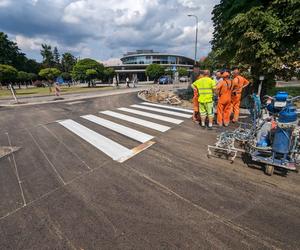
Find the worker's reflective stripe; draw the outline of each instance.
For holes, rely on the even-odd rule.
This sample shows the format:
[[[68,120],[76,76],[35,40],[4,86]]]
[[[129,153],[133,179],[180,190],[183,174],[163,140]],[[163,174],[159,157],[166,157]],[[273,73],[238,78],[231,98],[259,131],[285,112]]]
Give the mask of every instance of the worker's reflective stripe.
[[[199,92],[199,95],[212,95],[212,92],[207,93],[209,92]]]
[[[116,123],[110,121],[93,115],[84,115],[86,116],[81,116],[81,117],[97,124],[104,127],[135,140],[143,143],[148,141],[154,138],[154,137],[150,135],[133,129]]]

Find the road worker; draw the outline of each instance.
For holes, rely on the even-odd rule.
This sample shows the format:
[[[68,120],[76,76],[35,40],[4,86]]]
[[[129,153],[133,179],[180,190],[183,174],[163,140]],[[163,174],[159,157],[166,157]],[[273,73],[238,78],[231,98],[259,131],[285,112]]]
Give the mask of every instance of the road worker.
[[[233,118],[232,122],[234,123],[238,121],[239,117],[240,109],[240,105],[242,94],[243,89],[247,86],[249,85],[249,81],[245,78],[240,75],[240,73],[239,68],[235,67],[232,73],[233,74],[232,87],[231,106],[231,107],[233,114]]]
[[[232,82],[229,78],[230,76],[229,72],[226,71],[222,73],[222,78],[224,79],[220,82],[219,82],[216,88],[216,91],[218,95],[217,116],[217,122],[219,126],[223,126],[227,127],[229,125],[231,112],[231,94]]]
[[[208,128],[211,129],[213,124],[213,116],[214,118],[213,109],[213,96],[214,90],[216,86],[216,82],[212,79],[210,77],[210,71],[208,70],[204,70],[203,73],[203,77],[197,80],[192,84],[194,88],[196,88],[198,92],[198,98],[200,115],[201,125],[201,126],[205,128],[206,118],[208,118]]]
[[[197,121],[199,122],[200,121],[199,108],[199,104],[198,100],[199,96],[198,93],[198,89],[192,85],[193,91],[194,91],[193,100],[193,121],[197,122]],[[198,76],[197,75],[197,80],[201,79],[203,76],[203,74],[201,70]]]

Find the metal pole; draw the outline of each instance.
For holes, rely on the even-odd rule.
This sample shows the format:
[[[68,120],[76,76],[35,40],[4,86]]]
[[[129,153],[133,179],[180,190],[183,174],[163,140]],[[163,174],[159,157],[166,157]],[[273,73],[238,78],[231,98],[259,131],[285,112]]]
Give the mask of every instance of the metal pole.
[[[10,84],[10,89],[13,96],[16,102],[17,104],[18,102],[18,100],[15,94],[12,84]]]
[[[195,66],[197,63],[197,51],[198,35],[198,16],[194,15],[187,15],[190,17],[195,17],[196,19],[196,31],[195,46],[195,51],[194,62]]]

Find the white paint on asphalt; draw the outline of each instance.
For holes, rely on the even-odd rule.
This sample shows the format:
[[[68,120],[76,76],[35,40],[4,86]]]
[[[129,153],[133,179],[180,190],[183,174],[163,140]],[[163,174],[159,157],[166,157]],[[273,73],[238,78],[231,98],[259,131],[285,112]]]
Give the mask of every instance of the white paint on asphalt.
[[[192,110],[181,108],[171,106],[156,104],[147,102],[144,102],[140,104],[151,106],[156,107],[166,108],[167,109],[180,111],[189,113],[193,113],[193,110]]]
[[[130,116],[115,112],[111,111],[102,111],[100,113],[122,120],[140,125],[148,128],[162,132],[165,132],[171,128],[167,126],[145,120]]]
[[[86,116],[81,116],[81,117],[97,124],[104,127],[114,131],[118,133],[126,136],[130,138],[143,143],[148,141],[154,138],[154,137],[150,135],[136,130],[110,121],[96,116],[94,115],[84,115]]]
[[[118,110],[124,111],[130,113],[139,115],[155,119],[171,123],[175,124],[179,124],[183,122],[183,120],[181,120],[169,117],[164,116],[151,113],[128,108],[123,108],[118,108]]]
[[[95,132],[88,128],[72,120],[68,119],[67,120],[59,121],[60,124],[72,132],[80,137],[84,140],[92,145],[107,155],[111,158],[116,161],[122,162],[124,158],[128,159],[134,155],[132,151],[125,147],[109,139],[110,138],[105,137],[100,134]]]
[[[83,103],[86,101],[76,101],[67,103],[65,104],[70,105]]]
[[[131,105],[131,107],[147,110],[157,112],[171,115],[176,116],[187,118],[191,118],[193,116],[191,115],[185,114],[177,112],[171,111],[170,111],[163,109],[148,107],[140,105],[133,104],[135,105]]]

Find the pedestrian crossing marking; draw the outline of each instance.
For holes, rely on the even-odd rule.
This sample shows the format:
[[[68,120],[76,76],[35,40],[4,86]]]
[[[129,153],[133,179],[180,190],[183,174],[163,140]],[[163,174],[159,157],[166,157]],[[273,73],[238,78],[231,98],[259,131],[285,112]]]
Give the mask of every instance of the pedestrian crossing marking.
[[[129,158],[133,156],[134,154],[131,150],[115,142],[110,139],[105,137],[100,134],[95,132],[84,126],[72,120],[68,119],[67,120],[59,121],[60,124],[92,145],[107,155],[111,158],[116,161],[123,162],[124,160]]]
[[[135,109],[125,108],[121,107],[123,108],[118,108],[118,110],[124,111],[130,113],[139,115],[163,121],[175,124],[179,124],[183,122],[183,120],[181,120],[165,116],[159,115],[152,113],[136,110]]]
[[[111,111],[102,111],[99,113],[104,114],[122,120],[140,125],[148,128],[162,132],[165,132],[171,128],[167,126],[145,120],[130,116],[115,112]]]
[[[143,143],[148,141],[154,138],[154,137],[150,135],[136,130],[110,121],[96,116],[94,115],[87,115],[83,116],[80,116],[83,118],[90,121],[107,128],[114,131],[118,133],[126,136],[130,138]]]
[[[134,104],[135,105],[131,105],[131,107],[147,110],[157,112],[171,115],[176,116],[187,118],[191,118],[193,116],[191,115],[185,114],[177,112],[171,111],[168,110],[155,108],[143,106],[142,105],[138,105]]]
[[[142,102],[141,104],[150,106],[157,107],[165,108],[167,109],[180,111],[189,113],[193,113],[193,110],[192,110],[181,108],[171,106],[165,105],[156,104],[147,102]]]

